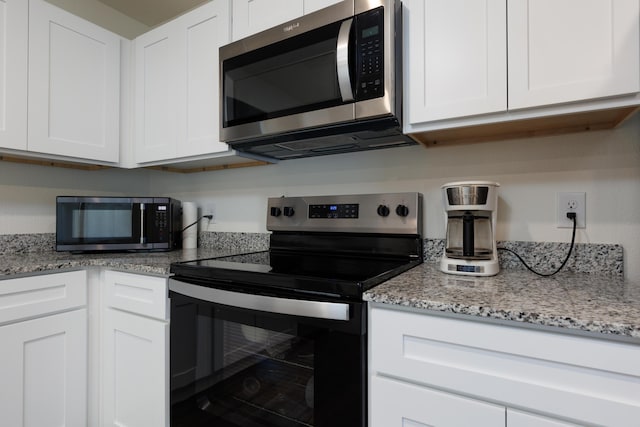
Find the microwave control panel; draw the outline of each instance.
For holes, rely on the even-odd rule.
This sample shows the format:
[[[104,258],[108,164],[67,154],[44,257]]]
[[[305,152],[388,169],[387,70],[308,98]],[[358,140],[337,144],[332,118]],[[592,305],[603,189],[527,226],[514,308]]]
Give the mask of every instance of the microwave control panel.
[[[384,87],[384,63],[383,59],[384,55],[384,29],[383,25],[384,7],[380,7],[357,15],[355,28],[356,28],[357,61],[356,100],[364,100],[383,96],[385,92]]]

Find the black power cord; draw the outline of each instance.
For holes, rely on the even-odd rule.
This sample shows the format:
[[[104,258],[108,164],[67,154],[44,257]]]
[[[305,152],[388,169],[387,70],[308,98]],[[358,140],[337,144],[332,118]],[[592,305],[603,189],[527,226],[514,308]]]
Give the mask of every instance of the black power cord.
[[[544,277],[549,277],[554,275],[560,271],[565,266],[571,255],[574,246],[576,230],[577,226],[576,219],[576,212],[567,212],[567,217],[573,221],[573,228],[571,242],[568,254],[558,269],[551,273],[541,273],[536,271],[525,262],[521,256],[512,250],[507,248],[496,248],[499,250],[505,251],[511,253],[517,257],[522,263],[526,268],[537,275]]]
[[[199,217],[196,221],[186,226],[180,231],[181,233],[185,231],[187,229],[198,223],[198,222],[204,218],[208,218],[210,221],[213,217],[214,216],[210,214],[208,215],[203,215]]]

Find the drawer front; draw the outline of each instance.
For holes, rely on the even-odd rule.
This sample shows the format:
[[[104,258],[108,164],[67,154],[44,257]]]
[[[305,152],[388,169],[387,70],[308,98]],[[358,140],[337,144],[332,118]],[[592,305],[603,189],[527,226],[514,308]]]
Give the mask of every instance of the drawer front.
[[[112,271],[105,271],[104,276],[104,296],[106,306],[145,316],[162,320],[168,320],[169,313],[168,304],[168,290],[167,279],[163,277],[150,276]]]
[[[456,319],[375,307],[371,309],[370,326],[371,348],[371,371],[457,392],[482,399],[502,402],[507,406],[515,406],[562,417],[567,419],[606,425],[630,425],[631,420],[640,420],[640,345],[636,345],[493,324],[477,321]]]
[[[49,274],[5,280],[0,280],[0,324],[17,321],[28,318],[36,317],[84,306],[87,304],[87,287],[85,270],[61,273]]]
[[[374,376],[371,381],[370,388],[370,427],[419,427],[442,426],[466,426],[505,427],[505,407],[476,400],[382,377]]]

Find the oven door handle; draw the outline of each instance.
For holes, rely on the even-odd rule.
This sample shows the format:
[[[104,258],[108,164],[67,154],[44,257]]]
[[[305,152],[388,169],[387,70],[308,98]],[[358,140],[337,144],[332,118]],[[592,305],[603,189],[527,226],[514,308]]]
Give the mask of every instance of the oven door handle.
[[[338,34],[336,50],[336,64],[339,87],[343,102],[353,101],[354,99],[351,82],[349,60],[349,38],[353,20],[352,18],[342,22]]]
[[[348,321],[349,317],[349,305],[345,303],[339,303],[292,299],[227,291],[219,289],[196,285],[174,279],[169,279],[169,290],[199,300],[241,308],[279,314],[318,318],[323,319]]]

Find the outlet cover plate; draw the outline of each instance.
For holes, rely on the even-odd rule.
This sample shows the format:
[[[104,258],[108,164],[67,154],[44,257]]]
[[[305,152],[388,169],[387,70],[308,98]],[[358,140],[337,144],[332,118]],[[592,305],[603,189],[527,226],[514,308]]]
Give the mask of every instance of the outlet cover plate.
[[[557,195],[557,228],[573,228],[573,222],[565,216],[569,212],[575,212],[576,216],[577,228],[586,228],[586,192],[559,192]]]

